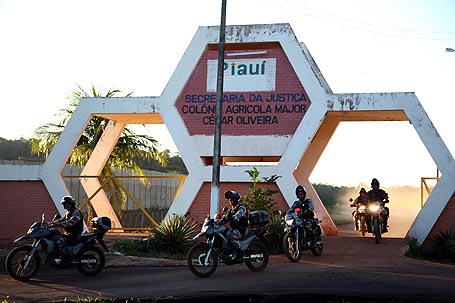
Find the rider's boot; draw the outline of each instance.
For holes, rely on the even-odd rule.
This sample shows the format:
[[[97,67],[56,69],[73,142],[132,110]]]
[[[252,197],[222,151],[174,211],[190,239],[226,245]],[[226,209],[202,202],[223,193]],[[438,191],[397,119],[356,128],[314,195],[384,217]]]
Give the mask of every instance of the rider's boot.
[[[383,230],[384,234],[386,232],[388,232],[388,228],[387,230],[388,224],[388,217],[385,217],[383,223]]]
[[[231,244],[233,248],[234,248],[236,253],[236,257],[235,260],[238,261],[242,260],[244,255],[244,253],[240,248],[240,240],[236,239],[231,239]]]

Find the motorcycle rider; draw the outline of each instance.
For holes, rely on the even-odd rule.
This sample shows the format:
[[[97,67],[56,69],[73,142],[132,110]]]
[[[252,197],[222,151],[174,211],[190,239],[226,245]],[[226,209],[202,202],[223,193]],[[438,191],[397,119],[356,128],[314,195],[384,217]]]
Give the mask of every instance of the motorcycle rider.
[[[225,197],[229,202],[231,206],[225,215],[226,221],[230,223],[231,231],[229,236],[229,240],[233,247],[240,252],[240,239],[244,236],[248,226],[248,210],[246,206],[240,202],[241,197],[238,193],[234,191],[229,190],[225,192]]]
[[[352,213],[353,221],[355,225],[355,230],[359,230],[358,219],[359,221],[358,214],[358,208],[363,205],[366,207],[368,203],[367,193],[365,189],[365,188],[362,187],[359,192],[359,196],[352,201],[351,203],[351,207],[356,207],[356,211],[355,209]]]
[[[373,178],[371,182],[371,185],[372,189],[367,192],[367,198],[369,202],[377,202],[377,201],[381,202],[382,206],[384,206],[384,210],[381,212],[380,216],[382,217],[383,221],[383,232],[387,232],[389,213],[389,208],[385,207],[385,203],[389,203],[388,193],[386,192],[382,189],[380,189],[380,184],[378,180],[379,179]],[[368,232],[371,232],[371,226],[370,222],[367,222],[368,230]],[[369,218],[367,217],[367,221],[369,221]]]
[[[290,209],[289,209],[287,213],[289,214],[295,212],[295,208],[300,208],[302,211],[300,217],[306,219],[314,219],[314,204],[312,200],[308,198],[306,198],[306,191],[304,187],[300,185],[298,185],[295,190],[296,196],[298,200],[294,202]]]
[[[54,240],[56,245],[57,251],[62,257],[67,256],[68,252],[66,245],[70,245],[74,244],[82,233],[84,225],[83,220],[83,215],[80,211],[76,206],[76,202],[74,198],[70,196],[64,196],[61,201],[62,204],[66,211],[65,215],[63,217],[52,222],[55,227],[63,227],[64,232],[63,236],[59,236]]]

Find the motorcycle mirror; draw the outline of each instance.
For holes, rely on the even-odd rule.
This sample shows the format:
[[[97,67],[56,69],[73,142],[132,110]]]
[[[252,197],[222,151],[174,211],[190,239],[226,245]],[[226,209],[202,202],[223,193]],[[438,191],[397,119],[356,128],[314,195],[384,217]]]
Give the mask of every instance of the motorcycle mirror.
[[[223,207],[222,212],[224,213],[228,211],[228,209],[225,205],[225,207]]]
[[[351,202],[354,200],[351,198],[348,200]]]
[[[42,222],[46,221],[45,220],[45,214],[43,213],[41,217]]]

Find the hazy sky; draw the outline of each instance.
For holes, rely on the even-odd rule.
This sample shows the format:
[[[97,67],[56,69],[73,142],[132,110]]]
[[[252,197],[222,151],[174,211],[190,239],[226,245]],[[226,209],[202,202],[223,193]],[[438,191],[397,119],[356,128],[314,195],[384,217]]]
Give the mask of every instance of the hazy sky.
[[[163,90],[199,26],[219,25],[221,1],[211,0],[122,1],[70,0],[0,0],[0,137],[8,139],[29,138],[37,126],[56,121],[55,114],[67,105],[66,96],[79,85],[88,90],[92,84],[99,90],[120,89],[125,94],[133,92],[133,96],[160,96]],[[377,92],[415,92],[421,103],[451,152],[455,154],[454,116],[455,110],[455,53],[445,52],[446,47],[455,48],[455,0],[322,0],[316,1],[294,0],[227,0],[227,24],[289,23],[300,41],[305,43],[334,93]],[[399,184],[420,186],[420,177],[432,177],[436,175],[436,166],[410,124],[406,122],[372,123],[346,123],[341,124],[328,146],[311,177],[311,182],[341,185],[355,185],[361,182],[369,184],[372,177],[377,177],[384,186]],[[162,142],[163,148],[176,149],[161,130],[151,129],[151,135]]]

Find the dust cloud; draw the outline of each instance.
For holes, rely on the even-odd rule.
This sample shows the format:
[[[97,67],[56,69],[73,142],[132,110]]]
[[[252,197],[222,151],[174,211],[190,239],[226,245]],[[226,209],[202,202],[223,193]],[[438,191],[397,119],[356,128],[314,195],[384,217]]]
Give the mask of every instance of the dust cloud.
[[[388,223],[389,227],[389,232],[383,235],[385,237],[404,238],[411,226],[421,208],[421,191],[419,187],[403,186],[395,186],[397,187],[381,188],[389,194],[389,200],[390,202],[385,205],[389,208],[390,214]],[[349,206],[349,198],[355,199],[358,195],[358,189],[353,189],[352,192],[348,192],[343,199],[347,203],[340,207],[337,213],[331,213],[332,219],[333,217],[344,218],[350,218],[351,214],[354,209]],[[427,195],[423,197],[425,203]],[[368,191],[369,187],[365,187]]]

